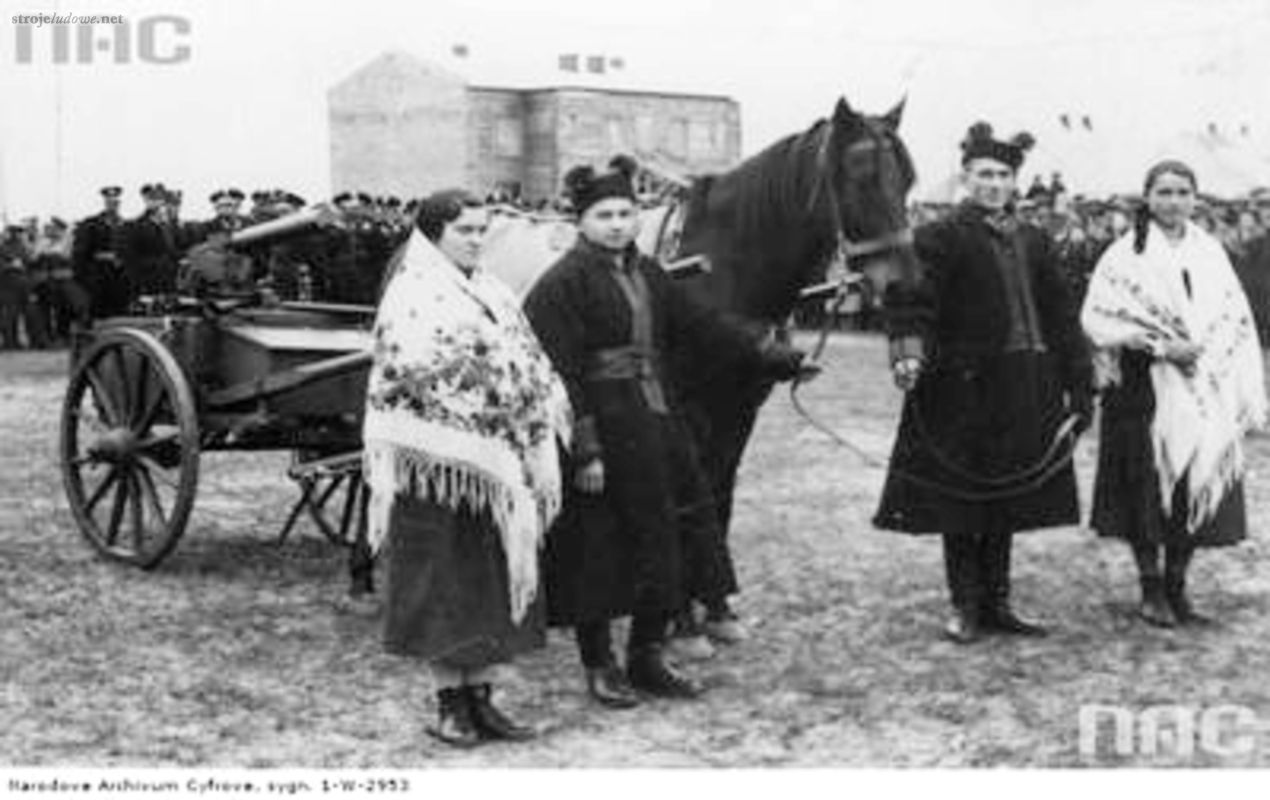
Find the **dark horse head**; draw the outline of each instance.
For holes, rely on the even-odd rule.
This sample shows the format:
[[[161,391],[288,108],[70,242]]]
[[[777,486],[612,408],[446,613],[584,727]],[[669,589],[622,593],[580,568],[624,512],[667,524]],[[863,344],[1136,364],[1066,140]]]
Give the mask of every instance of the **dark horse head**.
[[[728,172],[698,179],[690,190],[679,255],[707,255],[711,271],[686,279],[690,291],[700,300],[720,310],[758,325],[783,322],[793,310],[804,287],[822,280],[829,262],[841,251],[849,267],[868,276],[878,298],[892,282],[913,280],[917,273],[905,202],[916,175],[908,151],[898,134],[903,102],[883,116],[862,115],[840,98],[832,115],[802,132],[785,137]],[[729,524],[735,475],[758,412],[772,386],[760,376],[725,370],[684,376],[682,383],[685,409],[710,479],[722,525]]]
[[[784,319],[795,306],[801,289],[821,279],[829,262],[842,251],[850,268],[869,276],[878,297],[889,282],[910,277],[915,264],[907,218],[907,195],[916,177],[908,151],[898,134],[903,102],[881,117],[862,115],[840,98],[832,115],[802,132],[785,137],[728,172],[698,180],[691,192],[681,248],[682,255],[703,254],[709,257],[712,272],[695,280],[694,293],[714,306],[753,319],[775,322]]]

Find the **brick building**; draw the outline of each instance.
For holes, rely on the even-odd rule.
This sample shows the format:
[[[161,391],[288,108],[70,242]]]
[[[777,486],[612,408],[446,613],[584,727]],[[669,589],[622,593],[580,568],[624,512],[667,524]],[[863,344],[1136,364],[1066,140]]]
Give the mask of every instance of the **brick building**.
[[[602,165],[617,153],[631,154],[683,174],[725,171],[741,156],[739,104],[728,97],[570,86],[521,89],[470,85],[462,76],[402,53],[386,53],[328,90],[333,193],[348,190],[411,197],[449,186],[463,186],[483,194],[501,188],[531,201],[557,196],[564,171],[578,163]]]

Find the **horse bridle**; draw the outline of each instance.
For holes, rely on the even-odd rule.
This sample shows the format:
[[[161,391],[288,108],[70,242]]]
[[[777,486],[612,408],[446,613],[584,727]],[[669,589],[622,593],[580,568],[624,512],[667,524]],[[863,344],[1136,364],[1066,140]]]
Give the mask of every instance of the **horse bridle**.
[[[843,229],[841,207],[837,187],[831,177],[830,160],[830,148],[833,137],[833,126],[830,122],[825,127],[817,152],[815,173],[817,177],[807,208],[809,214],[813,213],[822,191],[827,195],[835,232],[836,246],[835,252],[841,256],[845,265],[850,266],[852,261],[864,257],[901,250],[911,245],[913,240],[911,227],[906,223],[902,228],[862,241],[857,241],[850,238]],[[852,144],[847,151],[870,151],[876,153],[879,148],[877,140],[871,135],[867,141]]]
[[[976,488],[968,489],[953,486],[894,467],[880,460],[833,430],[810,414],[799,399],[798,390],[807,378],[799,375],[790,384],[790,401],[796,412],[810,425],[853,452],[865,463],[876,468],[887,469],[896,477],[914,484],[966,502],[983,502],[1009,499],[1037,490],[1063,470],[1073,457],[1077,435],[1078,417],[1070,414],[1060,425],[1046,451],[1035,463],[1003,476],[982,476],[958,465],[936,446],[920,414],[916,415],[919,434],[926,442],[939,465]],[[828,181],[827,194],[834,222],[838,253],[849,268],[853,259],[891,252],[911,246],[913,241],[912,229],[907,224],[901,229],[864,241],[852,241],[842,228],[841,208],[836,186],[828,176],[829,145],[832,139],[832,125],[829,125],[819,148],[817,158],[817,181],[807,211],[812,212],[824,184]],[[836,292],[834,300],[827,310],[817,342],[806,358],[808,364],[817,364],[826,346],[831,323],[849,295],[851,282],[843,279]],[[877,149],[878,143],[871,137],[868,142],[853,144],[850,149]]]

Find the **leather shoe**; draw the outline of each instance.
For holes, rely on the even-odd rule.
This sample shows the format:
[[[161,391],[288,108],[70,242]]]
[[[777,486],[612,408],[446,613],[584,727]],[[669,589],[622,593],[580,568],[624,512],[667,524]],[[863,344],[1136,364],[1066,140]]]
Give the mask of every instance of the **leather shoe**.
[[[1041,638],[1048,635],[1047,629],[1040,625],[1020,618],[1007,606],[997,606],[984,615],[984,628],[989,631],[1011,635]]]
[[[452,746],[464,749],[469,749],[479,744],[482,739],[472,715],[472,706],[466,686],[439,690],[438,695],[439,718],[436,724],[427,728],[427,733],[435,738]]]
[[[982,629],[977,621],[968,615],[958,612],[947,623],[944,630],[944,636],[955,643],[963,645],[968,645],[980,641],[984,634]]]
[[[586,674],[588,693],[600,704],[612,709],[629,709],[640,705],[641,700],[627,679],[626,675],[615,665],[609,665],[604,667],[587,669]]]
[[[1186,591],[1184,575],[1166,575],[1164,589],[1164,593],[1167,605],[1178,625],[1198,627],[1204,627],[1216,624],[1214,619],[1196,612],[1190,601]]]
[[[1178,619],[1173,608],[1166,597],[1162,580],[1155,576],[1144,576],[1140,578],[1142,586],[1142,600],[1137,613],[1141,619],[1154,626],[1164,628],[1173,628],[1177,626]]]
[[[485,683],[468,687],[473,721],[478,732],[483,739],[510,741],[525,741],[535,738],[536,733],[533,728],[515,723],[491,703],[492,688],[490,684]]]
[[[700,696],[704,690],[698,683],[674,670],[666,663],[662,649],[658,647],[648,649],[632,655],[628,664],[628,676],[632,687],[654,696],[675,699],[694,699]]]
[[[749,639],[749,633],[740,621],[735,615],[728,615],[717,619],[707,618],[703,625],[705,633],[711,640],[730,645],[743,643]]]
[[[1203,627],[1211,626],[1216,624],[1214,619],[1196,612],[1185,594],[1169,594],[1168,599],[1168,606],[1172,612],[1177,624],[1186,626]]]

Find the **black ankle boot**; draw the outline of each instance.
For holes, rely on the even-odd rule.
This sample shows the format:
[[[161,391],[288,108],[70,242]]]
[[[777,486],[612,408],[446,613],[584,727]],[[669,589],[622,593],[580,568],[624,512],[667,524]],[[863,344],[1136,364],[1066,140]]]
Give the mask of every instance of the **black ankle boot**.
[[[476,728],[483,738],[488,739],[511,741],[526,741],[534,738],[537,734],[532,728],[515,723],[493,705],[491,701],[492,687],[488,682],[467,687],[470,693],[472,717]]]
[[[999,599],[984,611],[984,627],[989,631],[1010,635],[1041,638],[1048,635],[1048,630],[1039,624],[1019,617],[1012,609],[1006,599]]]
[[[586,678],[588,693],[599,703],[609,708],[618,709],[629,709],[640,705],[641,701],[624,672],[613,663],[606,666],[586,669]]]
[[[944,631],[944,637],[957,644],[968,645],[980,641],[984,635],[984,630],[979,620],[978,614],[971,611],[954,607],[954,613],[945,626]]]
[[[435,726],[431,726],[426,730],[431,736],[450,745],[461,748],[472,748],[481,742],[481,736],[473,716],[471,697],[467,687],[454,687],[440,690],[437,694],[439,717]]]
[[[1163,590],[1165,599],[1177,622],[1183,625],[1203,626],[1212,624],[1213,620],[1196,612],[1191,604],[1186,591],[1186,576],[1184,571],[1166,569]]]
[[[1178,619],[1167,599],[1164,587],[1164,579],[1157,575],[1140,577],[1142,600],[1137,614],[1145,621],[1154,626],[1166,628],[1171,628],[1177,625]]]
[[[702,695],[703,689],[698,683],[678,673],[666,663],[662,646],[650,646],[631,653],[628,659],[628,675],[631,685],[635,688],[658,697],[678,699],[694,699]]]

